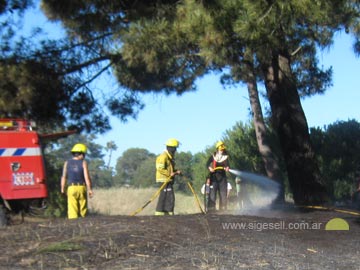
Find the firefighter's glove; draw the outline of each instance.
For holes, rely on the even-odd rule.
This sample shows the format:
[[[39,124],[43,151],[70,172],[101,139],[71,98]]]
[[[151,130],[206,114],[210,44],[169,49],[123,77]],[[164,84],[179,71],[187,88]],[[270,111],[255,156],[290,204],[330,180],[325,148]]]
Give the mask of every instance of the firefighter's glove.
[[[182,174],[180,170],[178,170],[174,172],[171,174],[171,177],[173,177],[177,175],[181,176]]]

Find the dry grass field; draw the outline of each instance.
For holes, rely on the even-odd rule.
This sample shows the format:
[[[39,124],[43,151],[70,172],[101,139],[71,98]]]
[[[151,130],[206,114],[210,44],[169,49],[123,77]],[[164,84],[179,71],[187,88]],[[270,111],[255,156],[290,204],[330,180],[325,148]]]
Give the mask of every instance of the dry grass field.
[[[157,190],[156,188],[137,189],[133,188],[113,188],[109,189],[98,189],[94,190],[94,197],[89,200],[89,212],[107,215],[129,215],[141,207],[150,200]],[[201,213],[195,200],[194,196],[186,195],[179,192],[175,194],[176,201],[175,202],[175,214],[188,214]],[[158,199],[157,197],[141,211],[138,215],[154,215],[156,204]],[[202,204],[202,197],[199,198]]]
[[[101,189],[95,189],[93,198],[89,199],[89,211],[90,213],[114,216],[115,215],[130,215],[145,205],[153,197],[157,190],[156,188],[145,188],[141,189],[133,188],[117,187],[119,188]],[[175,215],[183,215],[201,213],[199,206],[194,196],[175,191]],[[275,198],[275,194],[270,192],[263,193],[258,189],[251,189],[247,194],[252,206],[259,208],[265,208]],[[228,212],[235,214],[248,214],[249,210],[252,214],[254,209],[243,208],[237,203],[237,199],[234,190],[230,194],[228,206]],[[142,210],[137,215],[141,216],[154,215],[158,197],[156,197]],[[197,194],[201,206],[203,209],[203,194]]]

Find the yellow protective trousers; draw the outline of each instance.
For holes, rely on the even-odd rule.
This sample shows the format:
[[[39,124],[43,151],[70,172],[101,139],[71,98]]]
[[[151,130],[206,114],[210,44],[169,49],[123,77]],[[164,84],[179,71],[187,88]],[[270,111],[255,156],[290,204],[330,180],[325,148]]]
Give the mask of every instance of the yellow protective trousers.
[[[85,217],[87,213],[87,195],[86,186],[69,186],[67,190],[67,194],[68,214],[68,218],[70,219],[74,219],[80,217],[78,216]]]

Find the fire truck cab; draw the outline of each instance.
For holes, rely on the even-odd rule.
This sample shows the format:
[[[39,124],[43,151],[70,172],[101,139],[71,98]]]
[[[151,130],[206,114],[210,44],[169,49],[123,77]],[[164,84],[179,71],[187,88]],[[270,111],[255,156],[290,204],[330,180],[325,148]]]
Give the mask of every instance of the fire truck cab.
[[[26,201],[37,199],[42,200],[48,196],[48,192],[46,184],[46,176],[43,156],[38,133],[34,131],[30,121],[19,119],[0,119],[0,195],[3,205],[0,215],[0,223],[7,222],[2,218],[5,218],[4,210],[4,206],[11,209],[13,202]]]

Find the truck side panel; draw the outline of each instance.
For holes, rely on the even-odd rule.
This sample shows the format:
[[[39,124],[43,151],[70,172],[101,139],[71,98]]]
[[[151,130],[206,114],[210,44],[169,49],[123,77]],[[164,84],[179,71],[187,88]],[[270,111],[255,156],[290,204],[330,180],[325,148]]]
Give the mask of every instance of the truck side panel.
[[[45,198],[48,194],[45,179],[45,170],[44,163],[38,135],[36,132],[30,131],[19,132],[13,131],[0,131],[0,192],[3,199],[9,200],[22,199]]]

